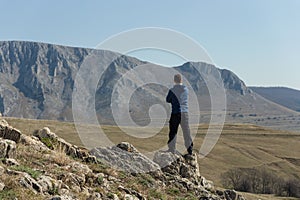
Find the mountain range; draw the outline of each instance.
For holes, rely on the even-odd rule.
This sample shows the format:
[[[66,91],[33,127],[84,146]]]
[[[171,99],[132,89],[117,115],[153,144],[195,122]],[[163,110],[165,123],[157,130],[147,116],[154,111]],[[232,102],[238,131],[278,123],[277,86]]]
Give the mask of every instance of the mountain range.
[[[88,83],[82,93],[85,102],[91,102],[86,109],[96,109],[96,115],[102,123],[114,124],[114,118],[113,113],[119,112],[120,106],[129,97],[125,97],[128,86],[136,87],[140,84],[138,79],[124,77],[125,74],[141,65],[155,65],[135,58],[105,50],[71,47],[42,43],[22,41],[1,41],[0,46],[0,111],[4,116],[39,119],[49,119],[65,121],[73,121],[72,104],[72,95],[74,91],[76,82],[76,75],[87,58],[95,65],[100,66],[111,58],[115,58],[103,72],[97,83],[96,92]],[[196,95],[201,112],[193,113],[194,109],[190,109],[193,115],[200,115],[203,122],[209,121],[212,102],[211,98],[212,92],[208,87],[207,82],[219,75],[223,83],[214,83],[217,89],[224,86],[226,95],[226,120],[254,122],[259,118],[267,116],[297,116],[297,112],[293,111],[294,107],[288,108],[280,105],[282,98],[280,102],[266,96],[257,88],[248,88],[242,80],[230,70],[218,68],[211,64],[200,62],[187,62],[182,65],[169,68],[159,66],[166,74],[175,70],[184,75],[185,79],[189,84],[190,89]],[[169,114],[170,106],[165,101],[165,96],[168,91],[168,87],[150,83],[140,87],[133,92],[129,100],[129,107],[130,115],[135,122],[142,125],[148,125],[150,117],[149,110],[154,105],[158,104],[166,109]],[[154,74],[152,79],[158,82],[162,79],[160,74]],[[84,73],[100,73],[92,68]],[[117,102],[116,111],[110,107]],[[172,85],[172,78],[170,74],[170,88]],[[89,55],[96,55],[95,59]],[[163,77],[168,77],[165,73]],[[120,82],[121,78],[125,79]]]
[[[300,91],[298,90],[285,87],[250,87],[250,89],[267,99],[276,103],[284,106],[295,111],[300,112]]]

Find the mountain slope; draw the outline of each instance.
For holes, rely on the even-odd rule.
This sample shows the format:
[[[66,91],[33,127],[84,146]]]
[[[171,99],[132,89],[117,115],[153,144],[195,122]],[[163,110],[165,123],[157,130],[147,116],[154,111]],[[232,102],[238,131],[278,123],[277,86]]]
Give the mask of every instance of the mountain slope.
[[[278,104],[286,107],[293,110],[300,112],[300,91],[298,90],[293,89],[284,87],[250,87],[253,91],[267,99],[274,102]]]
[[[104,123],[115,123],[111,106],[115,103],[117,109],[116,113],[121,113],[120,105],[130,97],[129,105],[130,115],[135,122],[144,125],[148,124],[150,118],[149,109],[156,104],[163,106],[169,114],[169,105],[165,103],[165,96],[169,88],[158,84],[147,84],[135,90],[131,97],[126,96],[128,89],[139,85],[138,77],[130,78],[126,77],[121,83],[119,79],[126,73],[140,65],[151,64],[134,58],[108,51],[68,47],[56,45],[32,42],[12,41],[7,42],[3,41],[0,45],[0,112],[7,116],[41,119],[55,119],[69,121],[73,121],[72,104],[72,97],[76,74],[88,57],[92,65],[90,69],[85,72],[83,79],[87,79],[87,75],[100,73],[92,66],[99,66],[100,72],[111,58],[108,67],[101,77],[95,91],[89,83],[82,91],[83,100],[88,105],[83,109],[88,113],[92,113],[95,107],[98,118]],[[188,62],[180,66],[169,68],[157,66],[165,74],[154,74],[151,78],[158,83],[170,75],[170,80],[166,80],[172,87],[172,71],[176,70],[182,73],[190,84],[190,91],[196,94],[201,111],[211,112],[211,101],[207,83],[220,74],[226,91],[227,109],[230,118],[232,113],[247,115],[254,113],[258,116],[273,115],[290,115],[295,114],[290,110],[279,106],[262,98],[251,90],[231,71],[217,68],[213,65],[199,62],[199,63]],[[191,115],[200,115],[192,106],[198,106],[191,103]],[[209,114],[203,118],[204,122],[210,119]],[[214,83],[216,88],[220,88],[222,83]],[[116,84],[118,86],[113,95],[112,93]],[[93,80],[86,80],[87,83]]]

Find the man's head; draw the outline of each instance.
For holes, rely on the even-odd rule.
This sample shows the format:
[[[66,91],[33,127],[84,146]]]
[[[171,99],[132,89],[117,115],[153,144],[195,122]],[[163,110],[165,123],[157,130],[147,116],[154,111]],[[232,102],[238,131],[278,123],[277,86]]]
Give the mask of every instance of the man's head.
[[[174,74],[174,81],[177,85],[178,84],[182,83],[182,78],[180,74],[176,74],[175,76]]]

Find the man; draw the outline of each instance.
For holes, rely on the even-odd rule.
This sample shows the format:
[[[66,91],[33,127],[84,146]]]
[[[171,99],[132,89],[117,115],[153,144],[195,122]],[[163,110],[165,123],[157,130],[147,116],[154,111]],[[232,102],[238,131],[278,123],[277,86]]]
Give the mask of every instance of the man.
[[[170,89],[166,98],[167,102],[172,104],[172,111],[169,123],[169,130],[168,151],[174,153],[176,152],[176,141],[177,133],[179,125],[180,124],[182,129],[184,138],[185,146],[189,155],[192,155],[193,143],[190,132],[188,120],[188,88],[182,84],[182,78],[180,74],[176,74],[174,77],[174,83],[175,83],[174,87]]]

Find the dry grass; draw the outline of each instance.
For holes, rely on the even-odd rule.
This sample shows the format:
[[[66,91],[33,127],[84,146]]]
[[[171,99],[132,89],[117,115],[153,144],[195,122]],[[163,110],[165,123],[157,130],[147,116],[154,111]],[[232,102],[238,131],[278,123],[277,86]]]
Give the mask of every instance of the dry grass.
[[[216,145],[210,154],[203,159],[199,159],[200,169],[201,173],[208,179],[213,180],[216,186],[222,186],[220,176],[224,172],[232,168],[241,167],[248,168],[264,166],[273,170],[280,176],[287,177],[296,177],[300,178],[300,153],[299,149],[300,143],[300,134],[295,132],[273,130],[249,124],[226,124]],[[76,131],[74,124],[54,121],[42,120],[34,120],[7,118],[7,121],[13,126],[21,130],[26,134],[31,134],[34,130],[39,129],[45,126],[49,127],[55,133],[69,142],[77,145],[82,146],[81,140]],[[159,133],[152,137],[148,138],[137,138],[124,133],[118,127],[112,126],[101,126],[102,129],[107,137],[115,144],[124,141],[128,141],[138,148],[142,152],[147,152],[165,147],[168,137],[168,127],[163,128]],[[192,131],[196,136],[194,143],[196,149],[200,149],[208,127],[209,125],[191,126]],[[273,196],[265,196],[249,194],[244,194],[249,199],[281,199]],[[93,135],[95,130],[100,127],[92,125],[85,125],[84,127],[87,135]],[[178,134],[178,149],[184,152],[184,147],[181,133]],[[63,163],[67,160],[56,160],[57,163]],[[41,159],[42,163],[42,158],[37,158],[33,156],[32,161]]]

